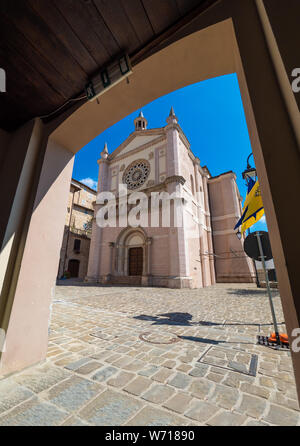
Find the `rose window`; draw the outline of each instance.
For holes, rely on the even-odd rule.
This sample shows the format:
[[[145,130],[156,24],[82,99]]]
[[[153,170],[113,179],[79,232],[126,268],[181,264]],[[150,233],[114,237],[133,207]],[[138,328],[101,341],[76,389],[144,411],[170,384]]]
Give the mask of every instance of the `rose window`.
[[[131,166],[128,166],[124,173],[123,178],[123,182],[127,185],[128,189],[133,190],[138,188],[144,184],[150,173],[150,167],[149,163],[145,160],[139,160],[129,165]]]

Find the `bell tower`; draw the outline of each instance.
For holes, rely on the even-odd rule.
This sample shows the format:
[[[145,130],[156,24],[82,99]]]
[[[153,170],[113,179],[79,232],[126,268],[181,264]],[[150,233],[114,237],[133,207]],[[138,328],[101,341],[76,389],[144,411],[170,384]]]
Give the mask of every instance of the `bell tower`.
[[[135,127],[135,131],[142,131],[147,129],[147,121],[142,112],[142,110],[139,114],[139,115],[136,119],[135,117],[134,123]]]

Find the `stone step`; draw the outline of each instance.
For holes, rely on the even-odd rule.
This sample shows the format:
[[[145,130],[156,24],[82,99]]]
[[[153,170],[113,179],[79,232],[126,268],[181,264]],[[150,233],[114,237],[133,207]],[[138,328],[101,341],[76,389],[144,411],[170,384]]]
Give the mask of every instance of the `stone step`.
[[[110,284],[114,284],[127,285],[141,286],[142,277],[140,276],[112,276],[109,282]]]

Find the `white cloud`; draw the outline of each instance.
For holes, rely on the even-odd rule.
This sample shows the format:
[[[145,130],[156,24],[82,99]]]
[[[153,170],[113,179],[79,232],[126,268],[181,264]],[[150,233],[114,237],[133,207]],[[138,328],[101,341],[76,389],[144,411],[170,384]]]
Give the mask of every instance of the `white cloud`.
[[[266,218],[264,214],[260,220],[261,223],[266,223]]]
[[[89,178],[81,179],[80,182],[93,189],[97,189],[97,181],[93,180],[94,179],[87,177]]]

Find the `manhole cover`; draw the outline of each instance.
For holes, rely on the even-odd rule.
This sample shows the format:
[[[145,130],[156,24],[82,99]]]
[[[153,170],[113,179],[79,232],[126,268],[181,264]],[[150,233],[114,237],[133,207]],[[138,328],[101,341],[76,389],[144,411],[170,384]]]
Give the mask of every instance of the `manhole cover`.
[[[217,367],[248,375],[252,376],[256,376],[258,356],[257,355],[246,352],[245,351],[233,348],[234,349],[226,348],[216,347],[210,346],[199,359],[198,362],[203,363]]]
[[[172,344],[180,341],[181,340],[176,334],[167,332],[145,332],[140,335],[139,338],[144,341],[149,343],[158,344]]]

